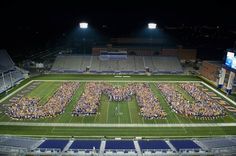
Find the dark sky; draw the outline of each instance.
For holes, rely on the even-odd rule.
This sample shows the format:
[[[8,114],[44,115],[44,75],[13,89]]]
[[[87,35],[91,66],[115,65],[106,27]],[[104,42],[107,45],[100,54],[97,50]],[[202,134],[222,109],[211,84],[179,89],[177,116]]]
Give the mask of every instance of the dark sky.
[[[150,21],[155,21],[161,26],[174,26],[183,24],[190,25],[220,25],[230,27],[236,27],[236,13],[233,1],[223,1],[207,0],[203,1],[187,0],[189,1],[174,0],[152,1],[141,1],[135,2],[135,0],[117,1],[109,0],[111,1],[83,1],[79,0],[75,1],[66,0],[62,2],[56,1],[30,0],[32,1],[14,1],[8,0],[0,2],[0,48],[9,47],[17,47],[21,44],[30,46],[36,42],[39,43],[44,44],[60,36],[64,33],[66,34],[76,27],[77,23],[82,20],[88,21],[90,26],[95,28],[104,33],[112,37],[113,35],[130,33],[143,27]]]
[[[98,27],[102,25],[106,25],[112,29],[116,29],[116,31],[120,31],[119,28],[130,28],[146,24],[150,20],[154,20],[163,25],[168,24],[179,24],[183,23],[190,24],[222,24],[229,25],[236,24],[236,15],[235,6],[232,1],[200,1],[188,0],[190,1],[172,0],[159,1],[157,0],[154,5],[154,1],[142,1],[136,2],[131,5],[131,1],[102,1],[86,1],[84,2],[80,0],[72,1],[67,0],[63,2],[55,1],[40,1],[36,0],[28,1],[17,1],[13,2],[9,1],[1,2],[0,8],[1,26],[2,27],[1,32],[19,31],[16,29],[31,29],[41,31],[51,31],[49,32],[63,31],[67,30],[74,26],[79,21],[83,19],[89,21],[89,23],[95,27]]]

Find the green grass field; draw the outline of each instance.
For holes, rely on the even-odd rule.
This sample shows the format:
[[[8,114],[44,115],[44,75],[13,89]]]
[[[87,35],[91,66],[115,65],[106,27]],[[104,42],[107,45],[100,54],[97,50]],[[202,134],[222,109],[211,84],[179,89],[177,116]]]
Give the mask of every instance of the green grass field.
[[[62,82],[57,80],[81,80],[80,85],[72,99],[66,108],[64,113],[55,117],[35,120],[15,120],[8,117],[2,110],[0,114],[0,122],[4,122],[53,123],[79,123],[102,124],[161,124],[202,123],[236,123],[236,116],[228,112],[226,117],[213,120],[209,120],[191,119],[183,116],[172,111],[159,90],[157,88],[154,81],[201,81],[200,78],[193,76],[179,76],[181,75],[173,76],[166,75],[156,76],[135,76],[118,78],[111,75],[44,75],[40,77],[36,77],[30,80],[54,80],[52,81],[38,81],[41,83],[30,92],[25,94],[25,96],[32,97],[36,97],[40,98],[40,104],[45,104],[48,99],[53,95]],[[75,127],[61,127],[21,126],[10,126],[2,125],[0,128],[0,134],[4,134],[42,136],[78,136],[82,137],[95,136],[108,136],[106,137],[119,136],[131,137],[135,136],[156,137],[193,137],[204,136],[227,135],[236,135],[236,127],[233,126],[229,127],[153,127]],[[108,81],[113,85],[127,85],[127,81],[146,81],[154,94],[159,100],[162,107],[167,114],[166,119],[158,119],[148,120],[139,115],[139,107],[134,96],[128,101],[117,102],[113,101],[109,101],[107,96],[102,95],[98,113],[93,116],[86,116],[80,117],[72,116],[71,112],[74,108],[83,92],[85,87],[86,81],[101,81]],[[194,100],[188,94],[175,83],[177,89],[187,100]],[[3,104],[10,103],[9,100],[20,92],[17,92],[2,102]],[[18,86],[8,93],[9,94],[14,91],[21,86]],[[31,84],[29,84],[19,91],[22,91]],[[116,108],[120,111],[117,115]],[[3,97],[7,95],[0,95]]]

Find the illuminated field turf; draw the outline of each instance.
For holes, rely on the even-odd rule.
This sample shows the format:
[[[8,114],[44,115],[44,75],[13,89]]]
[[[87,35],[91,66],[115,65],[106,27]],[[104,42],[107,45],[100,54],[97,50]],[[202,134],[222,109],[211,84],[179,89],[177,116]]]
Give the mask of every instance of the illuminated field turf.
[[[215,119],[208,120],[189,118],[180,114],[173,112],[161,92],[156,86],[157,83],[169,83],[164,81],[169,81],[187,100],[192,100],[189,94],[188,94],[178,85],[182,81],[195,81],[196,84],[200,84],[202,80],[198,77],[190,76],[144,76],[119,77],[115,77],[111,75],[107,76],[75,75],[64,75],[60,76],[61,80],[57,80],[58,76],[51,75],[35,78],[36,81],[30,81],[23,86],[23,84],[12,90],[12,95],[8,97],[1,102],[3,104],[10,104],[9,100],[18,95],[24,93],[24,96],[29,97],[36,97],[40,98],[39,105],[44,105],[64,81],[75,81],[80,83],[80,87],[77,89],[70,102],[66,107],[65,112],[55,117],[41,119],[29,120],[30,119],[18,120],[12,119],[4,113],[3,108],[0,115],[0,121],[2,125],[0,128],[0,134],[32,135],[72,136],[128,136],[144,136],[149,137],[153,136],[164,137],[206,136],[217,135],[236,135],[236,126],[217,126],[211,127],[204,123],[236,123],[236,116],[228,112],[226,116]],[[85,83],[103,81],[112,85],[113,86],[126,86],[129,82],[142,83],[147,83],[150,87],[152,92],[159,101],[162,108],[167,114],[166,118],[162,119],[145,119],[140,114],[140,110],[134,94],[131,99],[119,102],[109,101],[108,96],[103,94],[100,101],[100,103],[97,115],[87,116],[72,116],[72,112],[81,96],[84,91]],[[195,123],[199,124],[202,123],[206,125],[199,127],[180,126],[179,124],[193,124]],[[37,82],[37,86],[29,92],[25,93],[23,92],[33,84]],[[202,84],[206,91],[213,92],[209,87]],[[165,125],[174,124],[179,125],[178,127],[173,126],[162,126]],[[216,96],[221,97],[216,92]]]

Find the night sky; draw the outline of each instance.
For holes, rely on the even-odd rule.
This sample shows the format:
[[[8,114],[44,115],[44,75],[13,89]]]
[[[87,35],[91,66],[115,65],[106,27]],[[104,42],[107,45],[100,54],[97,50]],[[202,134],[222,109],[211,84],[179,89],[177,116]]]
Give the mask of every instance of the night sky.
[[[194,26],[202,26],[200,25],[214,26],[218,25],[225,30],[236,31],[236,15],[235,6],[232,1],[191,1],[173,1],[175,0],[156,1],[155,5],[153,1],[139,1],[131,5],[130,2],[124,1],[86,1],[84,2],[80,0],[76,1],[70,1],[68,0],[64,2],[54,1],[30,1],[0,1],[0,48],[4,48],[12,52],[20,54],[27,50],[29,51],[48,48],[52,44],[62,38],[70,34],[73,29],[75,29],[79,21],[84,20],[90,23],[88,24],[106,37],[127,37],[131,34],[146,26],[149,21],[155,21],[163,29],[167,26],[179,26],[183,25]],[[235,40],[235,35],[233,35],[228,38],[230,38],[229,47]]]

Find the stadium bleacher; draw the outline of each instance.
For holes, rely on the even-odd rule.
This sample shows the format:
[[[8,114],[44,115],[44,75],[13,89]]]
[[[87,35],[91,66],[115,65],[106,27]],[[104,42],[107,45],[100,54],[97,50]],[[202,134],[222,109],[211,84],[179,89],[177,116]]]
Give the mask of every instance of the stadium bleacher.
[[[148,151],[159,151],[157,150],[161,151],[166,150],[164,151],[172,149],[168,146],[168,144],[163,140],[139,140],[138,142],[141,150],[143,151],[141,152]]]
[[[81,73],[85,72],[87,67],[90,67],[89,72],[94,73],[131,73],[131,74],[135,73],[140,74],[145,73],[146,69],[147,68],[148,68],[150,72],[155,74],[164,73],[182,73],[183,71],[179,60],[177,57],[169,56],[170,57],[164,56],[157,56],[153,57],[149,56],[127,56],[126,60],[124,59],[108,60],[110,59],[102,60],[98,57],[100,56],[76,55],[59,55],[56,59],[51,69],[52,72],[61,72],[70,73],[72,72],[77,73]]]
[[[119,154],[126,154],[124,153],[132,155],[136,153],[136,148],[135,150],[134,142],[131,140],[109,140],[107,141],[106,142],[105,149],[105,153],[109,155],[110,154],[118,153]]]
[[[25,154],[34,155],[46,155],[44,154],[52,155],[50,154],[57,155],[116,155],[179,155],[212,155],[225,153],[226,154],[231,154],[236,152],[235,148],[236,146],[236,137],[214,138],[207,138],[191,140],[187,139],[177,140],[139,140],[135,141],[131,140],[98,140],[66,140],[41,139],[37,139],[18,137],[8,137],[2,136],[0,139],[0,153],[8,153],[15,152],[13,153],[21,152],[25,152]]]
[[[15,65],[11,58],[8,54],[6,50],[0,50],[0,93],[1,93],[16,85],[18,82],[24,79],[24,71],[17,67]]]
[[[234,138],[213,138],[211,139],[202,139],[200,142],[208,148],[210,149],[215,148],[231,147],[235,147],[236,149],[236,139]]]
[[[4,72],[8,71],[10,69],[14,68],[14,64],[15,65],[11,58],[8,54],[6,50],[0,50],[0,69],[1,73]]]
[[[30,150],[33,146],[34,148],[34,145],[38,143],[40,140],[29,138],[23,138],[19,137],[21,138],[13,137],[14,138],[10,137],[0,137],[1,138],[0,141],[0,146],[9,147],[15,147],[24,148]]]
[[[42,150],[40,151],[45,151],[53,149],[56,150],[62,151],[65,147],[69,141],[67,140],[45,140],[43,143],[38,146],[38,149]]]
[[[170,143],[174,146],[177,151],[184,150],[189,150],[198,151],[202,148],[201,147],[191,140],[171,140]]]
[[[90,151],[95,149],[97,152],[100,148],[101,142],[100,140],[75,140],[71,145],[69,148],[71,150],[83,150]]]
[[[153,57],[152,58],[155,69],[152,71],[155,73],[182,73],[183,71],[183,70],[179,62],[180,62],[177,57],[165,56],[160,56],[156,57],[157,56]]]

